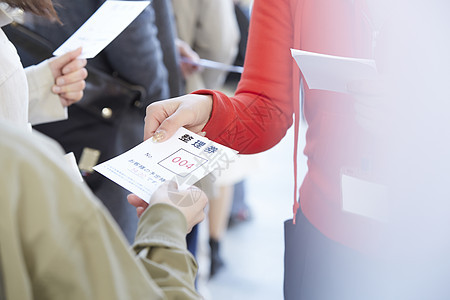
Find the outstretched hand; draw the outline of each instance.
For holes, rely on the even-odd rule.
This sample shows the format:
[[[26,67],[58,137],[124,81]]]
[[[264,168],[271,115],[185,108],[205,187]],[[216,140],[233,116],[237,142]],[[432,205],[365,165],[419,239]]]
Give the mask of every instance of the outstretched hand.
[[[207,204],[208,200],[203,191],[193,186],[188,189],[180,191],[177,185],[174,181],[169,181],[160,186],[153,194],[148,204],[133,193],[127,196],[128,201],[131,205],[135,206],[138,217],[140,217],[146,208],[157,203],[165,203],[175,207],[182,212],[186,219],[188,227],[187,233],[191,231],[193,227],[205,218],[205,214],[204,210]]]
[[[196,64],[199,60],[200,58],[196,52],[189,46],[189,44],[184,41],[177,38],[175,41],[181,60],[180,65],[181,70],[184,78],[186,78],[195,73],[199,71],[200,71],[200,67]]]
[[[87,59],[82,59],[76,58],[82,53],[82,49],[78,48],[63,55],[58,57],[54,57],[49,60],[49,65],[53,75],[55,84],[52,88],[52,92],[59,95],[61,102],[63,106],[68,106],[80,100],[83,96],[83,92],[86,85],[85,80],[88,74],[88,73],[85,67],[87,63]]]
[[[166,140],[174,134],[180,127],[184,127],[189,130],[195,133],[200,134],[210,117],[213,103],[212,96],[208,95],[187,94],[186,95],[162,101],[158,101],[153,103],[147,107],[146,112],[144,134],[144,140],[151,138],[156,142],[161,142]]]

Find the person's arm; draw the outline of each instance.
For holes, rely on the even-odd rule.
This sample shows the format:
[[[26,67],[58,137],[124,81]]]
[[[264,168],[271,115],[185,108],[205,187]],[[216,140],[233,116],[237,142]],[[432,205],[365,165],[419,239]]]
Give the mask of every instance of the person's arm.
[[[289,51],[293,44],[292,21],[289,1],[258,1],[254,3],[251,20],[248,45],[243,74],[234,97],[229,97],[217,91],[205,90],[197,91],[192,95],[170,99],[165,102],[153,104],[147,108],[145,131],[145,138],[151,138],[156,132],[157,140],[164,141],[174,133],[178,127],[183,126],[195,132],[205,131],[207,137],[243,153],[254,153],[266,150],[273,146],[285,135],[286,130],[292,125],[293,101],[298,101],[298,95],[293,95],[292,71],[294,62]]]
[[[120,230],[102,204],[94,197],[85,184],[78,181],[71,174],[60,154],[48,140],[27,135],[23,138],[19,147],[10,153],[1,153],[8,156],[8,165],[4,164],[5,168],[12,164],[14,172],[9,172],[8,179],[2,180],[8,187],[1,184],[5,197],[22,209],[11,209],[12,215],[4,220],[13,220],[10,227],[5,226],[4,230],[15,234],[14,240],[20,241],[22,252],[11,249],[12,253],[21,253],[35,298],[49,299],[201,299],[195,290],[194,280],[197,269],[194,259],[185,247],[185,237],[187,229],[187,214],[170,204],[160,203],[151,206],[141,218],[135,247],[139,255],[139,261],[130,250]],[[203,197],[193,209],[192,220],[200,221],[207,201]],[[10,144],[15,144],[12,136],[4,135]],[[14,187],[20,188],[22,193],[15,193]]]
[[[39,64],[27,67],[25,70],[27,78],[29,90],[29,103],[28,118],[30,123],[34,125],[37,124],[66,119],[68,118],[67,108],[62,105],[58,95],[52,92],[51,88],[54,82],[54,79],[47,61],[44,61]]]
[[[196,94],[208,94],[213,96],[213,108],[210,120],[203,130],[209,138],[244,153],[253,153],[266,150],[278,143],[292,124],[293,102],[299,99],[293,96],[292,70],[293,62],[290,52],[293,42],[293,25],[290,8],[290,1],[273,1],[255,0],[250,23],[246,60],[244,66],[244,72],[238,86],[234,97],[229,98],[222,93],[215,91],[197,91]]]
[[[158,203],[147,208],[140,220],[133,248],[150,276],[162,290],[168,299],[197,299],[201,298],[195,288],[195,279],[197,274],[198,266],[195,259],[186,247],[186,237],[187,229],[186,220],[182,213],[176,208],[168,204]]]
[[[190,47],[188,43],[176,37],[175,42],[176,46],[181,59],[180,66],[183,77],[186,78],[200,70],[199,66],[196,64],[200,59],[197,53]]]
[[[186,234],[191,231],[192,227],[204,219],[205,215],[203,209],[206,205],[207,200],[206,196],[202,191],[195,187],[179,192],[175,182],[164,183],[152,196],[149,206],[135,204],[140,202],[147,204],[135,195],[129,195],[128,199],[130,203],[144,210],[141,216],[133,248],[137,253],[152,278],[156,280],[165,293],[173,298],[190,299],[198,297],[195,287],[197,264],[194,258],[186,248]]]
[[[67,106],[81,100],[85,86],[84,80],[87,76],[87,72],[85,68],[86,59],[76,59],[81,53],[81,47],[64,55],[46,60],[37,65],[33,65],[25,68],[29,90],[29,121],[32,125],[48,122],[62,120],[67,118]]]

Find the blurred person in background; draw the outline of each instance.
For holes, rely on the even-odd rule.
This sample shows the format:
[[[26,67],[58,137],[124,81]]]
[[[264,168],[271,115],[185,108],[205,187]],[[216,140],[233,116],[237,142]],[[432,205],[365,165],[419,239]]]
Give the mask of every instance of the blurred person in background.
[[[158,30],[157,35],[161,45],[163,56],[163,60],[168,73],[169,89],[170,97],[174,97],[179,96],[185,93],[185,84],[183,74],[181,68],[180,49],[177,45],[177,32],[171,0],[153,0],[151,4],[155,11],[155,23]]]
[[[96,195],[102,200],[124,232],[131,244],[136,233],[137,219],[134,208],[126,202],[127,191],[107,178],[93,171],[92,166],[123,153],[141,142],[143,134],[143,120],[146,105],[169,96],[168,74],[164,62],[160,43],[157,36],[158,30],[155,24],[155,14],[153,6],[149,5],[122,33],[94,58],[90,59],[87,66],[92,67],[135,86],[140,86],[142,90],[141,98],[129,103],[111,102],[107,84],[102,85],[86,91],[86,98],[92,95],[101,95],[91,102],[69,108],[70,118],[64,121],[35,127],[39,131],[57,140],[67,152],[74,152],[84,179]],[[62,0],[56,8],[61,24],[29,14],[25,15],[25,25],[36,33],[46,38],[55,49],[74,33],[105,1],[101,0],[86,0],[74,1]],[[23,61],[25,65],[33,63],[23,54]],[[94,115],[92,111],[99,111]]]
[[[172,0],[172,3],[179,42],[181,44],[186,43],[195,53],[190,56],[186,55],[187,59],[192,60],[194,64],[196,54],[199,58],[211,60],[227,64],[232,64],[238,52],[238,46],[240,38],[239,29],[232,0],[191,0],[187,1],[181,0]],[[190,92],[202,88],[221,88],[225,80],[227,73],[221,70],[205,69],[200,70],[194,66],[194,72],[185,70],[186,92]],[[183,62],[182,67],[188,69],[190,64],[186,66]],[[182,58],[185,53],[181,52]]]

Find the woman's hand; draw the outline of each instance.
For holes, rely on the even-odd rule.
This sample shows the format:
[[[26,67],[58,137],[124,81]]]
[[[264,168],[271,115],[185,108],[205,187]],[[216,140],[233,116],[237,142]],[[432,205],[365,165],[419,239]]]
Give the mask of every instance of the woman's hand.
[[[127,197],[128,202],[136,208],[136,212],[138,217],[140,218],[142,214],[149,205],[150,204],[140,198],[134,194],[129,194]]]
[[[140,217],[146,208],[157,203],[165,203],[175,207],[182,212],[186,219],[188,227],[188,232],[190,232],[195,225],[204,220],[205,216],[204,210],[207,204],[208,200],[203,191],[193,186],[188,189],[180,191],[174,181],[169,181],[160,186],[152,195],[151,199],[148,203],[133,194],[128,195],[127,199],[130,204],[136,207],[138,217]]]
[[[146,112],[144,134],[144,140],[151,138],[156,142],[161,142],[166,140],[174,134],[180,127],[184,127],[189,130],[195,133],[200,134],[210,117],[212,109],[213,100],[211,95],[202,95],[188,94],[183,96],[178,97],[162,101],[155,102],[148,106]]]
[[[83,96],[83,92],[86,85],[85,80],[88,74],[88,73],[85,67],[87,63],[87,59],[79,59],[77,58],[81,53],[83,49],[79,48],[60,56],[49,59],[49,65],[56,83],[52,88],[52,92],[59,95],[61,102],[63,106],[68,106],[80,100]]]
[[[177,38],[175,41],[181,60],[180,65],[181,70],[184,78],[188,77],[194,73],[200,71],[200,67],[196,64],[199,60],[200,59],[197,53],[184,41]]]

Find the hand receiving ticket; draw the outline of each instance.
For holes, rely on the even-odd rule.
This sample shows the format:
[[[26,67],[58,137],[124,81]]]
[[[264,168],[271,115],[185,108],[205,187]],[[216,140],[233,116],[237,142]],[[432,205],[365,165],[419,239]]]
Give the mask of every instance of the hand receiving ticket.
[[[236,157],[237,151],[231,149],[211,141],[206,138],[193,133],[181,127],[169,140],[159,143],[155,143],[150,139],[144,142],[130,150],[114,158],[100,164],[94,167],[95,170],[123,187],[148,202],[153,192],[163,183],[168,180],[173,180],[177,182],[180,189],[187,188],[214,170],[226,170]]]

